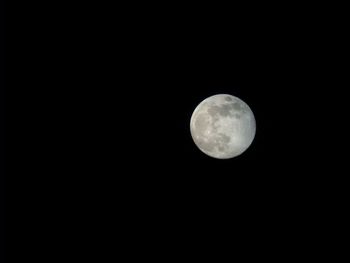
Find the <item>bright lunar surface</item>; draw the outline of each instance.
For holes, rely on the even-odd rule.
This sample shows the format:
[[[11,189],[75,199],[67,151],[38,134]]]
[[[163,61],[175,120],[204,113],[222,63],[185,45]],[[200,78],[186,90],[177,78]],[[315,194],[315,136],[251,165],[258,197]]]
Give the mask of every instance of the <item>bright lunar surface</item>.
[[[200,150],[209,156],[220,159],[226,159],[235,157],[243,153],[251,144],[255,136],[256,128],[255,118],[252,111],[246,103],[240,99],[234,96],[226,94],[219,94],[207,98],[197,106],[192,115],[190,123],[190,129],[193,140]]]

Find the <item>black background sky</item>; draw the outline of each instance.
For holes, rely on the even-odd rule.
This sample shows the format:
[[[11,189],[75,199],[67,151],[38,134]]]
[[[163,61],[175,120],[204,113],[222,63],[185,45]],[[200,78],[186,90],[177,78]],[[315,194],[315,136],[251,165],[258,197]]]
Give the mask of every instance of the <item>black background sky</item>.
[[[299,238],[320,235],[318,218],[325,216],[322,211],[336,209],[331,199],[341,199],[344,192],[336,190],[343,179],[337,162],[341,159],[333,149],[340,146],[328,138],[343,137],[338,127],[338,112],[346,105],[340,104],[334,110],[334,100],[339,98],[337,76],[342,73],[333,59],[339,57],[332,44],[338,37],[336,30],[325,21],[311,19],[307,13],[296,16],[286,13],[235,18],[231,15],[193,15],[194,10],[188,13],[165,12],[152,15],[135,9],[127,15],[105,14],[92,15],[79,9],[69,8],[64,19],[54,12],[47,12],[29,24],[22,24],[21,39],[12,45],[14,52],[9,55],[10,67],[21,72],[20,76],[13,75],[7,80],[14,83],[13,92],[22,107],[9,106],[19,119],[9,121],[17,126],[11,131],[10,154],[21,162],[8,165],[8,170],[16,171],[16,175],[8,180],[15,182],[17,190],[7,195],[18,202],[17,216],[11,221],[26,233],[23,244],[34,241],[52,254],[57,253],[56,249],[42,241],[57,238],[67,250],[76,249],[82,252],[90,246],[97,250],[96,240],[100,240],[107,248],[114,243],[105,240],[122,238],[123,247],[130,248],[136,244],[162,246],[150,240],[166,240],[170,237],[188,245],[197,238],[205,242],[209,236],[239,236],[244,244],[251,237],[260,242],[270,238],[277,240],[287,237]],[[228,93],[243,99],[253,110],[257,123],[256,137],[250,148],[239,157],[228,160],[219,160],[208,157],[198,150],[191,138],[189,127],[190,117],[197,104],[207,97],[219,93]],[[90,244],[74,247],[77,242]],[[81,15],[76,19],[77,9]]]

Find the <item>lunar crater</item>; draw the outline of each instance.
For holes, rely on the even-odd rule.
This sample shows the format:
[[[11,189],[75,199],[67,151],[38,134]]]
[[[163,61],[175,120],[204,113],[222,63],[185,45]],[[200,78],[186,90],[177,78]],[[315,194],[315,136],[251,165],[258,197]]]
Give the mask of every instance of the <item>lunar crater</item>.
[[[225,117],[230,116],[232,116],[233,113],[231,112],[233,108],[233,105],[229,104],[224,104],[220,106],[214,105],[212,106],[207,110],[209,114],[210,115],[214,117],[218,115]]]

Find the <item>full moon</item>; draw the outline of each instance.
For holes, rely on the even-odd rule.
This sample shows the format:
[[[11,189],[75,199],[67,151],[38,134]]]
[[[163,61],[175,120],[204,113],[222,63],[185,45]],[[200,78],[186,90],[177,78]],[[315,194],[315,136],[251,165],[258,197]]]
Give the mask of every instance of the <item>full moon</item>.
[[[252,111],[246,103],[237,97],[227,94],[219,94],[207,98],[197,106],[192,115],[190,123],[190,127],[191,135],[195,143],[200,150],[209,156],[220,159],[227,159],[235,157],[241,154],[250,146],[254,139],[256,131],[256,123],[254,115]]]

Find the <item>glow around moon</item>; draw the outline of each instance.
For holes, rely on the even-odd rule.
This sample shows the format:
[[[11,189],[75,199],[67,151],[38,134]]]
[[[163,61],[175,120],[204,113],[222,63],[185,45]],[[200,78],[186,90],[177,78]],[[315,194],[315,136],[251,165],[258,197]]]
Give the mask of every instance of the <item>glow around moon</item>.
[[[246,103],[240,99],[234,96],[226,94],[219,94],[207,98],[197,106],[192,115],[190,123],[190,129],[193,140],[200,150],[209,156],[220,159],[226,159],[235,157],[243,153],[251,144],[255,136],[256,130],[256,123],[254,115],[252,111]]]

